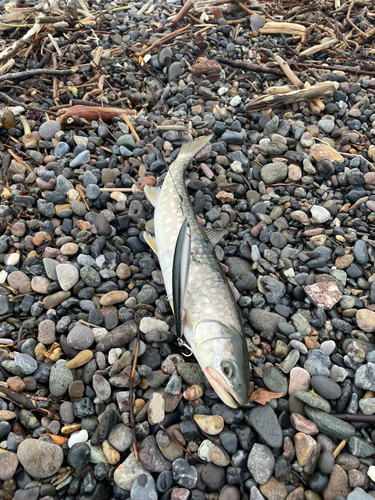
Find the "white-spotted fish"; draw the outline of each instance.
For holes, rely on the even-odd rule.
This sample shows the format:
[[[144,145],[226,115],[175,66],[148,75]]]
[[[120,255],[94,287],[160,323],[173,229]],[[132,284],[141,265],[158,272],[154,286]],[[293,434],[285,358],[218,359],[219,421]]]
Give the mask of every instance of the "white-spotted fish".
[[[155,207],[154,221],[155,239],[148,234],[146,238],[151,248],[157,253],[167,293],[173,309],[173,268],[180,267],[173,264],[177,240],[183,225],[187,220],[191,233],[190,262],[186,287],[179,285],[182,297],[186,290],[186,296],[179,304],[184,313],[182,333],[211,385],[224,403],[233,408],[247,404],[250,374],[248,353],[239,312],[228,282],[213,249],[213,245],[217,243],[224,233],[213,229],[205,231],[197,219],[191,205],[185,183],[185,170],[196,154],[207,145],[212,136],[206,136],[182,146],[177,158],[170,167],[161,189],[157,188],[145,187],[146,196]]]

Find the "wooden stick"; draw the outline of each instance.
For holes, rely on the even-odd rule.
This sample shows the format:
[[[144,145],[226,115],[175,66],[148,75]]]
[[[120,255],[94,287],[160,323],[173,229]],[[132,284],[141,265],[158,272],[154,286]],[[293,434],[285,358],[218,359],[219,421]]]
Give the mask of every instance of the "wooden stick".
[[[342,440],[333,452],[333,455],[336,459],[337,457],[345,446],[346,445],[346,441],[344,440]]]
[[[140,139],[138,135],[128,117],[126,114],[123,114],[122,117],[129,128],[131,132],[134,136],[136,141],[140,141]]]
[[[173,23],[177,24],[178,23],[179,23],[192,8],[194,6],[195,0],[187,0],[187,1],[180,10],[176,16],[171,19]]]
[[[317,84],[316,84],[309,89],[303,89],[291,92],[287,94],[279,95],[264,95],[258,98],[251,100],[245,107],[246,111],[249,112],[261,111],[265,109],[283,106],[297,102],[319,98],[332,95],[339,85],[337,82],[322,82]]]
[[[310,108],[313,113],[314,114],[318,115],[319,113],[325,109],[325,106],[321,99],[317,98],[316,99],[312,99],[309,103]],[[311,84],[310,83],[306,81],[304,84],[304,88],[311,88]]]
[[[135,54],[136,57],[142,57],[149,52],[159,45],[159,44],[164,42],[189,30],[190,26],[188,25],[165,36],[155,42],[147,48]]]
[[[103,192],[132,192],[132,188],[100,188],[100,191]]]
[[[295,86],[300,89],[303,89],[304,85],[303,83],[291,69],[287,62],[282,59],[278,54],[274,58],[284,73],[291,82]]]

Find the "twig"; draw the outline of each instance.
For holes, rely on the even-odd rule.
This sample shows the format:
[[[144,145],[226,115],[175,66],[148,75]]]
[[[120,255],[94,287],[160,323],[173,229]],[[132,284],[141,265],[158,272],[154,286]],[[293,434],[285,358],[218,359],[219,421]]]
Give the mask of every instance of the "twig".
[[[10,149],[8,149],[8,153],[19,163],[23,165],[29,172],[30,173],[34,173],[30,166],[25,162]]]
[[[347,422],[356,422],[371,423],[375,423],[375,415],[363,415],[343,414],[331,414],[335,417],[341,420],[343,420]]]
[[[134,376],[137,363],[137,359],[139,347],[140,337],[140,330],[138,325],[137,335],[137,339],[134,358],[131,373],[129,380],[129,412],[130,428],[132,436],[134,454],[137,461],[138,461],[138,457],[137,442],[135,430],[134,406],[133,397],[133,392]]]
[[[177,441],[175,437],[160,423],[158,424],[161,428],[168,436],[171,439],[186,453],[191,457],[196,460],[204,464],[207,462],[202,461],[200,458],[193,455]]]
[[[333,455],[336,459],[337,457],[345,446],[346,445],[346,441],[344,440],[343,439],[335,449],[333,452]]]
[[[194,5],[195,1],[193,0],[187,0],[187,1],[183,6],[175,17],[171,19],[175,24],[179,23],[191,9]]]
[[[145,49],[135,54],[136,57],[142,57],[160,44],[166,41],[190,30],[190,25],[188,25],[165,36],[161,38]]]
[[[140,141],[140,139],[138,135],[128,117],[126,114],[123,114],[122,117],[124,120],[126,124],[129,128],[131,132],[134,136],[136,140],[136,141]]]
[[[301,187],[305,189],[310,189],[310,186],[298,184],[296,183],[278,183],[274,184],[268,184],[265,186],[269,187],[286,186],[297,187]]]
[[[44,69],[33,69],[27,71],[10,74],[5,75],[0,77],[0,82],[7,80],[24,80],[43,75],[56,76],[68,76],[73,74],[74,72],[70,70],[66,70]]]
[[[245,494],[245,492],[242,479],[237,470],[237,469],[231,459],[228,456],[229,462],[235,471],[240,484],[240,488],[243,499],[244,500],[248,499],[247,498]],[[226,451],[219,445],[215,443],[211,435],[205,433],[202,429],[199,429],[202,434],[207,438],[214,444],[226,455],[227,455]]]
[[[324,66],[325,70],[337,71],[354,74],[361,75],[375,76],[375,71],[362,70],[358,67],[352,68],[354,67],[336,66]],[[305,67],[310,68],[322,69],[322,65],[313,63],[304,63],[293,61],[288,61],[288,63],[292,65]]]

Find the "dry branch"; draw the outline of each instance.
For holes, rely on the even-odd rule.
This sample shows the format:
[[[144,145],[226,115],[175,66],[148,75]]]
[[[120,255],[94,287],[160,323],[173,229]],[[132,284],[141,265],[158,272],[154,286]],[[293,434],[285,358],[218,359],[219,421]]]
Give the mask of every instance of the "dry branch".
[[[64,123],[68,117],[75,117],[82,118],[90,122],[94,120],[102,119],[103,122],[110,122],[114,117],[124,115],[122,114],[132,115],[136,114],[135,110],[132,110],[124,108],[117,108],[105,107],[93,106],[77,105],[69,108],[64,108],[59,110],[57,119],[60,123]]]
[[[308,89],[297,90],[287,94],[277,95],[265,95],[250,101],[245,107],[247,112],[255,112],[270,108],[280,107],[297,102],[331,96],[336,89],[337,89],[339,84],[336,82],[321,82]]]
[[[161,43],[165,42],[170,39],[182,34],[190,30],[190,26],[188,25],[165,36],[161,38],[148,47],[143,50],[142,51],[135,54],[136,57],[142,57],[156,47]]]

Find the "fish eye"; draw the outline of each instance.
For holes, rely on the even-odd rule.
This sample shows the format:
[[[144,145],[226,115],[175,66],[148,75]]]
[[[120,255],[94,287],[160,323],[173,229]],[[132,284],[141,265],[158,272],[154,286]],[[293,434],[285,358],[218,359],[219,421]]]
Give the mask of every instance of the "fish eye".
[[[233,377],[235,373],[234,367],[233,367],[231,362],[225,361],[222,364],[222,368],[225,375],[229,378],[233,378]]]

